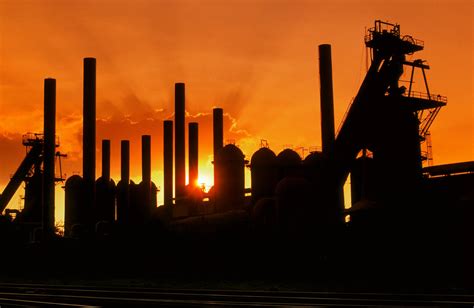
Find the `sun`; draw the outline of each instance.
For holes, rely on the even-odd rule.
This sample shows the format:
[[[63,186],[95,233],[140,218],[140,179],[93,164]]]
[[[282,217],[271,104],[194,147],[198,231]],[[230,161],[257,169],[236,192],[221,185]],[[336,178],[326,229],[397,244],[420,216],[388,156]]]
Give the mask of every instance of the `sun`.
[[[206,192],[210,191],[209,190],[213,185],[213,177],[209,174],[200,174],[196,183],[195,184],[196,186],[203,187],[203,190]]]

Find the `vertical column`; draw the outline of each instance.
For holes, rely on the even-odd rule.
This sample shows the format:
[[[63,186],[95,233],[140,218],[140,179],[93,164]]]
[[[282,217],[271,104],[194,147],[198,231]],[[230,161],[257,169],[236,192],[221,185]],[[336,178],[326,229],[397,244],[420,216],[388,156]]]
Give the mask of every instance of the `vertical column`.
[[[151,135],[143,135],[142,138],[142,177],[144,208],[144,214],[146,219],[150,213],[151,208],[152,204],[151,199]]]
[[[321,120],[322,143],[323,153],[327,158],[333,154],[335,137],[334,120],[333,84],[332,75],[331,45],[327,44],[323,44],[319,46],[319,62],[320,84],[320,98]]]
[[[197,184],[198,176],[198,123],[194,122],[190,122],[188,127],[189,137],[189,153],[188,157],[189,167],[189,186],[193,186]]]
[[[163,158],[164,164],[163,168],[164,176],[164,206],[171,206],[173,203],[173,121],[169,120],[165,120],[163,123],[164,127],[163,128],[164,134],[163,143]]]
[[[83,168],[84,190],[84,208],[81,210],[82,214],[83,223],[88,224],[92,223],[93,212],[95,200],[95,182],[96,176],[95,171],[96,133],[96,58],[85,58],[84,61],[83,98]]]
[[[130,181],[130,144],[129,140],[122,140],[121,143],[121,181],[126,184],[128,185]]]
[[[54,235],[55,211],[55,170],[54,166],[55,158],[55,138],[56,96],[56,80],[48,77],[44,82],[44,162],[43,185],[43,213],[42,220],[44,236],[46,238]]]
[[[214,160],[216,159],[216,155],[219,150],[224,147],[223,146],[223,109],[221,108],[214,108],[213,111],[213,150]]]
[[[176,83],[175,86],[175,195],[177,200],[185,196],[185,181],[186,183],[185,175],[186,177],[185,170],[185,83]]]
[[[102,177],[106,184],[107,183],[108,183],[110,179],[110,140],[108,140],[104,139],[103,141],[102,139]]]

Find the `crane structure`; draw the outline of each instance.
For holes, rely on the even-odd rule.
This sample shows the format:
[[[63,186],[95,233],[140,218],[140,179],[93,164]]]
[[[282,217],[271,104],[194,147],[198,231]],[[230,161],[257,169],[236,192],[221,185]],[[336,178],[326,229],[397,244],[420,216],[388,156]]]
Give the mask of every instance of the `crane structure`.
[[[6,208],[23,181],[26,183],[25,204],[23,211],[19,215],[23,220],[31,222],[37,222],[41,221],[41,214],[42,170],[44,143],[44,135],[41,133],[27,133],[22,136],[22,143],[26,148],[26,155],[13,175],[0,196],[0,213],[7,212]],[[60,176],[54,179],[57,183],[64,181],[61,168],[61,157],[66,157],[66,155],[56,151],[56,156],[59,162],[60,170]],[[59,138],[55,139],[55,147],[59,147]]]

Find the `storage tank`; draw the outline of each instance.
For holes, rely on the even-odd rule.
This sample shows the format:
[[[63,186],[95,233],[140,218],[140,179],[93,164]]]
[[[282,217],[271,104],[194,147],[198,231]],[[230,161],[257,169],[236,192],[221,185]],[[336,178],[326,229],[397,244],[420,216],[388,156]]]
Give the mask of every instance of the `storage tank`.
[[[96,222],[100,221],[113,222],[115,221],[115,201],[116,185],[114,181],[101,176],[97,180],[95,184],[96,194],[96,199],[95,212]]]
[[[114,181],[110,177],[110,140],[102,140],[102,175],[96,180],[95,187],[96,193],[95,212],[94,210],[95,218],[95,222],[103,221],[106,222],[115,222],[115,200],[116,186]]]
[[[320,185],[323,179],[324,157],[322,152],[316,151],[311,153],[302,161],[303,171],[304,177],[311,183],[315,185]]]
[[[294,176],[288,176],[279,181],[276,187],[275,193],[278,216],[278,223],[280,232],[285,236],[295,237],[293,236],[301,237],[307,235],[313,224],[314,215],[312,209],[314,206],[314,200],[310,183],[302,177]]]
[[[252,203],[254,204],[260,199],[266,197],[271,197],[274,195],[275,187],[277,183],[277,163],[276,156],[274,152],[268,148],[262,147],[252,155],[251,162],[250,160],[251,177]]]
[[[65,218],[64,225],[65,227],[64,232],[65,236],[71,235],[72,227],[75,225],[83,225],[85,221],[83,216],[84,216],[83,206],[84,204],[84,198],[83,179],[78,175],[73,175],[66,180],[65,187]]]
[[[278,154],[276,159],[278,168],[278,181],[288,176],[297,176],[301,175],[301,158],[298,153],[293,150],[287,148],[282,151]]]
[[[245,194],[244,192],[245,186],[244,168],[247,162],[243,153],[239,148],[232,144],[228,144],[218,151],[214,161],[215,175],[214,191],[215,197],[215,205],[216,211],[220,212],[243,207]]]

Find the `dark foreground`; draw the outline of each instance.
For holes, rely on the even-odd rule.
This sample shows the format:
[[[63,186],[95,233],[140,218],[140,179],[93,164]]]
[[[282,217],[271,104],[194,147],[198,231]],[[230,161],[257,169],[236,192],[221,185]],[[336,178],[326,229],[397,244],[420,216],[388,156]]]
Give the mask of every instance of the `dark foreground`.
[[[105,286],[104,282],[85,285],[51,284],[0,284],[0,305],[5,306],[51,307],[60,306],[97,306],[106,307],[129,306],[137,307],[146,306],[216,306],[220,307],[249,306],[278,306],[282,307],[293,306],[321,306],[366,307],[370,306],[385,307],[401,306],[405,307],[434,306],[461,307],[474,305],[474,295],[456,292],[446,293],[402,293],[326,291],[290,291],[287,286],[280,286],[280,290],[274,286],[269,290],[262,289],[250,290],[250,284],[244,289],[235,289],[230,287],[226,289],[207,289],[203,288],[193,289],[164,288],[154,287],[139,287],[135,285],[128,285],[123,281],[114,281],[112,286]],[[260,288],[264,284],[260,282]]]

